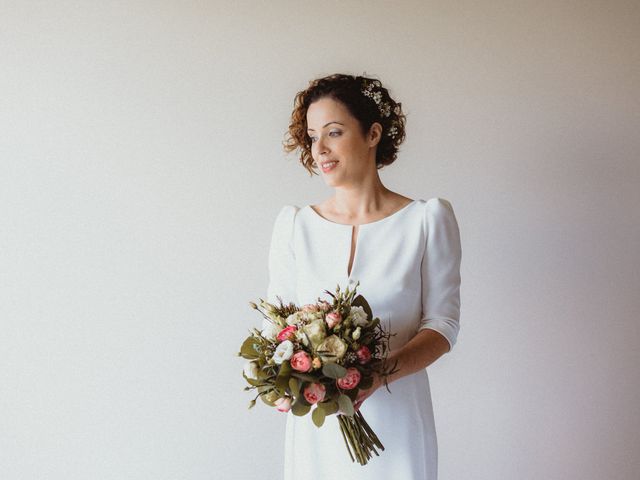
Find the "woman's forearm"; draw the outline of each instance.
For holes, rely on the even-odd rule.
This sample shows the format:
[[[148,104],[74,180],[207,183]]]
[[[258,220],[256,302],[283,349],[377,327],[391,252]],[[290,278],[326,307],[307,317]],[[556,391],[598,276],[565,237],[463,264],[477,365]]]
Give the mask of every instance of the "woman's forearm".
[[[389,353],[388,360],[389,369],[397,361],[396,372],[388,377],[388,382],[390,383],[403,377],[414,373],[425,368],[434,362],[441,356],[449,351],[450,345],[447,339],[441,334],[435,330],[426,328],[420,331],[408,342],[402,348],[393,351]]]

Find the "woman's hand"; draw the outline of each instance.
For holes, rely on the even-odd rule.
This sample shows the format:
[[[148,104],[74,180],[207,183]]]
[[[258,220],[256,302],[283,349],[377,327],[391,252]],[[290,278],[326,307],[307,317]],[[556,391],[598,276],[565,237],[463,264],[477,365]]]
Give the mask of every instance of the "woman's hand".
[[[373,394],[379,387],[383,385],[383,382],[378,374],[374,374],[372,386],[368,389],[359,391],[354,404],[354,408],[357,412],[364,401],[364,400]]]

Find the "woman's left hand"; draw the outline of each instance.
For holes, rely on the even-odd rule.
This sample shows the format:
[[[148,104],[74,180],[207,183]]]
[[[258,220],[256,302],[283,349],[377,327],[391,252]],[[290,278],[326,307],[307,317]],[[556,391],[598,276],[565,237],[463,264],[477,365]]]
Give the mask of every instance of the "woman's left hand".
[[[357,412],[364,401],[364,400],[373,394],[383,383],[379,375],[375,374],[373,377],[373,381],[372,386],[368,389],[359,391],[354,404],[354,408]]]

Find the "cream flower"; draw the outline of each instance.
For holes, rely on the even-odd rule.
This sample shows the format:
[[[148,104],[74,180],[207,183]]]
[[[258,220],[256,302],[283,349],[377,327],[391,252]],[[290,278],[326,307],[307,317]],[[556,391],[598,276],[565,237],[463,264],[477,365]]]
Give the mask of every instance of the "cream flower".
[[[253,361],[247,361],[244,366],[244,373],[246,377],[253,380],[257,380],[258,378],[258,366],[257,362]]]
[[[261,334],[264,338],[271,340],[275,340],[276,339],[279,332],[280,332],[281,328],[269,322],[266,326],[262,329]]]
[[[368,318],[367,314],[361,306],[352,306],[350,309],[350,316],[353,322],[357,326],[366,326],[368,323]]]
[[[353,340],[357,340],[360,338],[361,332],[361,328],[359,325],[354,331],[352,334],[352,338]]]
[[[309,341],[305,332],[299,329],[295,331],[295,339],[299,342],[306,346],[309,346]]]
[[[303,328],[304,332],[306,333],[314,349],[318,347],[317,346],[323,342],[326,336],[326,333],[324,320],[320,319],[317,319],[306,325]]]
[[[342,359],[347,350],[347,346],[337,335],[331,335],[324,340],[317,348],[318,354],[324,362],[336,362]]]
[[[290,326],[293,325],[300,325],[303,321],[303,312],[299,311],[298,311],[291,314],[286,318],[285,323]]]
[[[274,353],[273,359],[276,364],[282,364],[283,361],[288,360],[292,357],[294,349],[293,343],[289,340],[286,340],[279,344]]]

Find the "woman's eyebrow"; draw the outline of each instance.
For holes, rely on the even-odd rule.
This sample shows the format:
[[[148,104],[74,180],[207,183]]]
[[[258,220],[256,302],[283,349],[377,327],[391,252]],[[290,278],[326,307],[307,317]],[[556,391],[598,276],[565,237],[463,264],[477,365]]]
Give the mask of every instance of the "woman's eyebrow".
[[[331,121],[333,122],[329,122],[322,127],[323,128],[324,128],[333,123],[334,123],[345,126],[341,123],[336,121]],[[314,129],[308,128],[307,131],[315,131]]]

